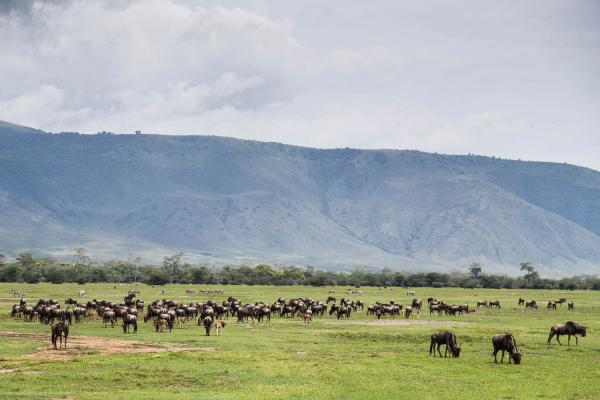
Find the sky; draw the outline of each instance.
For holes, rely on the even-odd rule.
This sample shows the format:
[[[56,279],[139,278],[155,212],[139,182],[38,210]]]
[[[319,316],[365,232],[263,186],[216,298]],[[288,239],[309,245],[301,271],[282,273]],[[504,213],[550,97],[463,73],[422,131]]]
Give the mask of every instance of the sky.
[[[210,134],[325,148],[339,147],[411,149],[452,154],[471,153],[517,159],[567,162],[600,170],[600,2],[575,0],[463,1],[258,1],[126,0],[54,1],[0,0],[0,119],[53,132],[74,131],[93,133],[105,130],[119,133]]]

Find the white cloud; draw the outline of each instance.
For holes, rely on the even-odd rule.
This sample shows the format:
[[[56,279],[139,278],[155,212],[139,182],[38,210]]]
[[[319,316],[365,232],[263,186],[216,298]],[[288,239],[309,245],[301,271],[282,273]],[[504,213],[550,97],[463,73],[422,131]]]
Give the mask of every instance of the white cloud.
[[[321,147],[414,148],[429,151],[460,153],[471,152],[517,158],[568,161],[600,169],[600,117],[599,44],[598,6],[576,2],[515,3],[499,5],[469,2],[451,6],[443,1],[430,4],[345,2],[341,9],[339,3],[322,0],[306,4],[258,0],[236,4],[232,1],[157,0],[89,1],[10,1],[0,8],[0,119],[53,131],[76,130],[88,133],[104,130],[131,132],[137,129],[160,133],[208,133]]]

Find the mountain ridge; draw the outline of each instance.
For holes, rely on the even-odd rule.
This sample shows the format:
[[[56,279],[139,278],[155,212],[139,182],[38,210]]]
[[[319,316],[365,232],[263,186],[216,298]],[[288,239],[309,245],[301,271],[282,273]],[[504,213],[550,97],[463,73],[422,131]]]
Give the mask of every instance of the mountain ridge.
[[[469,155],[444,155],[408,150],[321,149],[215,136],[137,134],[46,134],[41,131],[0,122],[0,163],[0,251],[34,250],[56,255],[67,254],[72,247],[83,246],[98,258],[116,258],[135,253],[156,261],[162,252],[183,250],[194,259],[219,262],[267,262],[349,268],[358,265],[408,270],[465,268],[471,261],[481,261],[495,271],[515,273],[519,262],[531,261],[549,275],[596,272],[600,261],[600,172],[568,164],[511,160]]]

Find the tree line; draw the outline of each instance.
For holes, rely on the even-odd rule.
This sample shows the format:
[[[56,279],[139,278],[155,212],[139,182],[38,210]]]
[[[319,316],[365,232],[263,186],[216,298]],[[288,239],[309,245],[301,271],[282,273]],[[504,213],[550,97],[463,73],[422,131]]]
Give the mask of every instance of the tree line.
[[[254,266],[242,265],[232,265],[218,266],[207,264],[193,264],[183,261],[181,253],[165,257],[161,265],[141,265],[139,260],[127,261],[111,261],[100,264],[91,262],[84,249],[75,249],[73,262],[63,262],[50,257],[36,257],[29,253],[19,254],[14,262],[7,262],[0,252],[0,282],[29,283],[37,283],[46,282],[58,284],[63,283],[144,283],[154,285],[162,285],[170,283],[191,284],[214,284],[342,286],[417,287],[506,288],[512,289],[523,288],[577,290],[600,290],[600,278],[593,276],[579,276],[557,279],[542,278],[530,263],[521,263],[522,276],[516,277],[484,273],[480,264],[474,263],[464,271],[447,272],[422,272],[416,273],[396,272],[386,267],[377,271],[356,268],[350,272],[329,271],[316,269],[312,267],[285,267],[262,264]]]

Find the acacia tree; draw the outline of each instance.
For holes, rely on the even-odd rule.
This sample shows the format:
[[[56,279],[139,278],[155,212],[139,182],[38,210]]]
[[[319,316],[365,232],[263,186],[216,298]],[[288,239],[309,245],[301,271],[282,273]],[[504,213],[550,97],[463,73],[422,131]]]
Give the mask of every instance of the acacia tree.
[[[524,262],[520,264],[521,268],[519,269],[522,271],[526,271],[525,275],[524,277],[530,287],[534,281],[538,279],[539,279],[539,274],[531,264],[530,262]]]
[[[168,278],[169,283],[173,283],[174,277],[178,274],[181,269],[181,259],[183,255],[183,252],[179,252],[171,256],[165,256],[163,260],[162,266],[164,271]]]
[[[129,274],[130,272],[130,277],[133,281],[136,284],[139,277],[140,272],[139,263],[141,262],[141,258],[136,256],[133,262],[134,263],[130,263],[130,269]]]
[[[475,262],[471,264],[471,265],[469,268],[469,272],[472,279],[477,279],[482,271],[482,268],[480,264]]]
[[[75,264],[78,265],[87,265],[90,263],[90,259],[85,248],[81,247],[78,247],[73,249],[73,256],[75,260]]]

